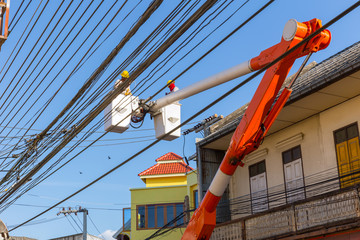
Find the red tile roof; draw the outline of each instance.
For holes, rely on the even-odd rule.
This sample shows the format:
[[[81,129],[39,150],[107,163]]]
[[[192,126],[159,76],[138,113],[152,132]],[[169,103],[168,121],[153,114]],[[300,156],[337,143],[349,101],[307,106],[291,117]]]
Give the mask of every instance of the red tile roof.
[[[178,155],[172,152],[170,152],[156,159],[157,164],[153,166],[138,174],[138,176],[160,175],[165,174],[174,174],[185,173],[193,170],[194,169],[184,163],[181,156]]]
[[[185,173],[193,170],[194,169],[187,165],[182,161],[181,162],[165,163],[157,163],[157,164],[138,174],[138,176],[161,175],[164,174],[170,174]]]
[[[182,157],[172,152],[170,152],[156,159],[156,162],[162,161],[175,160],[181,160],[182,158]]]

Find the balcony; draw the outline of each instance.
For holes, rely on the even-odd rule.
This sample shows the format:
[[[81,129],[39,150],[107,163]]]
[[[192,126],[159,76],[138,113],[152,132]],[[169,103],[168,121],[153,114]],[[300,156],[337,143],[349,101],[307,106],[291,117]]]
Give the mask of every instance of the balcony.
[[[360,226],[360,210],[359,189],[354,187],[326,193],[321,195],[302,200],[294,203],[271,209],[265,212],[230,221],[230,222],[220,224],[216,226],[212,235],[211,240],[241,240],[278,239],[292,236],[292,239],[302,239],[306,237],[316,236],[324,234],[328,234],[338,231],[340,226],[342,231]]]

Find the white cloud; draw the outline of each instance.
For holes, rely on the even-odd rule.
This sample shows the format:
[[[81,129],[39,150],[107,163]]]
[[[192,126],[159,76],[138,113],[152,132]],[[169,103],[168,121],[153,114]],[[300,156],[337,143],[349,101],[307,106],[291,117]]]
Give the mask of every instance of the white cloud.
[[[105,238],[105,240],[114,240],[114,238],[112,237],[115,233],[117,231],[111,230],[107,230],[100,235],[97,237]]]

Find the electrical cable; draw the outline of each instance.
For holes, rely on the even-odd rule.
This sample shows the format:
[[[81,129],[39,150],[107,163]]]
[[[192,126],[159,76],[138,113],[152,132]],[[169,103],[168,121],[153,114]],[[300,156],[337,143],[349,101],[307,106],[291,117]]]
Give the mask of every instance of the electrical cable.
[[[241,8],[244,4],[239,7]],[[238,7],[238,9],[239,9],[239,8]]]
[[[44,130],[40,134],[40,136],[44,135],[45,133],[49,131],[49,130],[55,123],[64,113],[65,112],[63,109],[62,113],[60,113],[56,119]],[[35,121],[39,118],[40,114],[44,112],[45,109],[49,102],[48,102],[46,106],[42,109],[41,113],[39,114],[37,118],[34,122],[35,124]],[[79,97],[80,94],[79,94],[77,95],[76,95],[70,103],[75,101],[75,99]],[[88,87],[89,84],[87,85],[81,89],[83,89],[83,92],[87,86]],[[98,73],[99,74],[98,72],[96,75],[95,73],[95,77]],[[69,79],[70,75],[69,77],[66,79]],[[54,97],[53,95],[52,100]],[[109,26],[108,24],[107,26]],[[101,72],[102,72],[101,70],[100,74]],[[89,81],[87,82],[89,83]],[[69,108],[69,105],[68,106]]]
[[[29,58],[35,47],[39,42],[42,38],[46,31],[57,14],[62,6],[61,4],[60,4],[55,12],[44,29],[40,35],[37,39],[33,47],[25,58],[25,59],[29,59]],[[70,3],[59,20],[58,20],[56,24],[53,28],[51,32],[41,46],[39,50],[38,48],[36,55],[33,58],[28,67],[20,78],[22,80],[25,74],[25,73],[29,68],[44,46],[51,35],[52,33],[60,22],[61,18],[65,15],[66,11],[68,10],[72,3]],[[10,87],[10,86],[14,81],[16,77],[25,64],[26,60],[24,60],[18,69],[10,82],[7,87],[3,92],[1,96],[0,95],[0,100],[1,100],[7,91]],[[2,101],[2,103],[0,107],[0,111],[12,95],[15,90],[20,83],[22,81],[17,81],[15,85],[9,94],[8,94],[6,99]],[[6,71],[3,77],[3,79],[6,74]],[[25,38],[24,42],[25,44],[26,40]],[[22,46],[21,46],[19,50],[20,51]],[[34,26],[37,23],[35,22]],[[27,78],[25,82],[28,80]],[[10,68],[11,64],[9,67]],[[3,110],[4,111],[7,109]]]
[[[140,45],[135,51],[135,52],[139,52],[139,48],[142,48],[148,40],[149,38],[148,36],[147,40],[146,38],[142,44],[140,44]],[[167,18],[169,18],[170,15],[173,15],[174,11],[179,8],[179,6],[182,6],[180,5],[184,3],[182,1],[175,9],[175,10],[174,9]],[[126,65],[124,65],[124,63],[122,65],[118,67],[118,69],[122,69],[126,67]],[[135,57],[132,55],[128,57],[128,58],[123,62],[128,62],[130,58]],[[166,20],[166,19],[159,25],[161,26]],[[155,33],[153,31],[153,33],[149,35],[151,36]],[[109,81],[109,77],[107,81],[108,83]],[[90,103],[90,102],[86,104],[89,105]],[[83,103],[84,106],[86,103]],[[168,20],[167,23],[164,24],[168,24]],[[63,122],[65,120],[64,118]],[[153,36],[152,38],[154,38]]]
[[[94,15],[99,8],[97,8],[88,19],[81,29],[78,33],[78,35],[83,28],[88,22],[93,15],[94,17]],[[96,28],[97,27],[95,27],[88,36],[89,37],[93,32]],[[38,136],[42,137],[40,136],[47,134],[43,132]],[[5,179],[9,177],[11,175],[7,175],[6,177],[5,175]],[[80,45],[82,46],[86,41],[86,40]],[[21,162],[23,158],[20,158],[19,162]],[[41,113],[47,108],[45,107],[42,111]],[[99,6],[100,8],[100,5],[105,1],[102,1]],[[73,38],[73,40],[75,39],[77,35]],[[115,5],[116,4],[113,4],[111,8]],[[37,119],[35,121],[41,116],[39,115]],[[32,126],[35,122],[30,126],[31,128]],[[63,69],[59,72],[61,72],[64,68],[61,68]],[[61,53],[63,54],[66,52]],[[71,41],[70,45],[72,43]],[[79,46],[78,50],[80,48]],[[67,61],[66,65],[68,63]],[[45,79],[45,78],[46,77],[42,78]],[[59,91],[58,89],[57,93]],[[110,10],[107,12],[108,13]],[[73,54],[72,57],[74,56]],[[69,79],[68,77],[67,80]],[[53,81],[55,80],[54,78]]]
[[[154,54],[154,56],[151,61],[153,61],[158,57],[160,53],[166,50],[171,44],[174,40],[178,38],[177,34],[182,34],[190,26],[190,22],[194,19],[188,19],[184,25],[186,26],[177,31],[172,40],[168,40],[166,44],[158,49]],[[42,162],[32,169],[31,173],[27,174],[33,175],[36,172],[48,161],[53,157],[54,153],[59,151],[67,142],[69,138],[65,138],[61,144],[50,153]],[[96,107],[96,112],[102,111],[105,105],[109,103],[111,100],[117,93],[124,90],[122,89],[117,89],[112,93],[111,93],[105,101],[98,107]],[[55,123],[65,112],[72,105],[74,101],[70,101],[70,102],[58,116],[43,132],[47,132],[51,125]],[[86,120],[80,124],[83,126],[79,126],[79,130],[83,129],[88,123],[93,118],[99,114],[97,113],[93,113],[88,117],[84,119]],[[201,16],[203,9],[207,9],[214,3],[206,2],[201,9],[197,11],[193,16]],[[78,98],[80,95],[91,82],[89,80],[74,98]],[[14,187],[4,194],[9,196],[9,195],[16,189]],[[139,67],[138,75],[140,72],[144,71],[145,67]],[[24,177],[23,179],[19,181],[18,186],[22,184],[21,182],[28,177]],[[108,59],[109,59],[117,52],[113,52]],[[150,64],[147,62],[142,65],[148,66]],[[127,34],[134,34],[132,31]],[[100,70],[104,68],[100,66]],[[158,5],[153,5],[157,8]],[[18,161],[21,162],[21,159]],[[161,2],[156,3],[159,4]]]
[[[100,47],[101,46],[110,38],[121,25],[127,18],[129,16],[133,13],[133,12],[140,4],[143,0],[140,0],[127,14],[119,23],[107,36],[99,45],[95,48],[83,62],[75,71],[74,73],[79,72],[77,71],[83,67],[83,66],[93,55]]]
[[[24,2],[25,1],[21,1],[21,3],[13,17],[9,24],[9,27],[8,27],[10,30],[13,22],[16,18],[16,17]],[[28,7],[24,7],[24,8],[18,19],[16,21],[12,29],[14,29],[18,22],[22,17],[24,13],[27,8]],[[29,0],[27,6],[29,6],[32,0]]]
[[[34,225],[46,223],[62,219],[64,218],[64,216],[62,217],[57,217],[49,219],[42,219],[32,223],[30,223],[24,226],[29,226]],[[16,226],[16,224],[12,225],[7,226],[9,227]]]
[[[230,215],[221,215],[221,211],[217,211],[217,220],[218,220],[225,216],[229,219],[233,219],[229,217],[233,217],[239,214],[253,214],[263,211],[267,210],[270,203],[276,203],[276,205],[272,204],[271,207],[272,208],[285,205],[286,201],[289,197],[293,197],[301,193],[304,189],[302,187],[290,190],[285,190],[285,185],[280,185],[283,189],[281,192],[283,198],[272,199],[272,201],[268,200],[270,196],[267,193],[260,197],[259,196],[254,198],[249,195],[244,196],[248,196],[243,203],[247,203],[242,208],[247,210],[242,212],[241,209],[236,208],[239,203],[230,203],[235,199],[229,199],[224,205],[224,202],[218,206],[218,210],[225,207],[230,209]],[[309,204],[304,205],[303,208],[306,209],[338,203],[357,198],[356,196],[349,196],[339,199],[331,198],[325,201],[317,202],[314,204],[309,205]],[[148,239],[159,236],[167,232],[166,229],[169,226],[164,226],[151,236]],[[330,177],[324,174],[325,178],[313,184],[323,188],[323,182],[328,183],[330,179],[327,178]],[[307,190],[306,193],[314,196],[322,194],[326,192],[319,192],[318,189],[313,189],[312,192]],[[293,208],[284,208],[280,211],[293,211]],[[337,181],[336,188],[330,189],[333,191],[339,189],[339,185]],[[335,177],[338,181],[342,178],[335,174]],[[332,171],[335,169],[330,169],[328,170],[322,172],[327,173]],[[257,209],[257,212],[250,211],[254,208]],[[352,177],[357,174],[351,173]],[[308,177],[316,176],[318,174],[315,174]],[[298,205],[297,210],[301,209]],[[306,189],[310,186],[305,186]],[[356,177],[359,179],[360,175]],[[280,199],[283,201],[279,203]],[[354,179],[353,181],[359,181]],[[355,185],[354,189],[357,189]],[[343,183],[346,184],[346,182]]]
[[[73,217],[71,214],[66,215],[69,216],[70,216],[73,221],[79,229],[80,231],[81,233],[82,231],[82,229],[78,223]]]
[[[145,16],[144,14],[143,20],[142,18],[139,22],[140,25],[138,26],[142,25],[143,21],[144,23],[145,21],[151,14],[157,7],[157,4],[161,3],[161,1],[159,1],[155,4],[151,4],[152,12],[150,10]],[[128,37],[132,36],[137,31],[138,27],[137,27],[131,31],[127,34]],[[18,160],[18,162],[20,163],[24,160],[22,159]],[[43,134],[44,133],[48,130],[46,130],[42,132]],[[124,41],[122,41],[121,44],[124,44]],[[114,51],[112,55],[116,55],[114,53]],[[84,87],[83,89],[85,89]],[[75,97],[77,97],[76,95]],[[41,132],[40,134],[41,136]],[[4,181],[4,178],[3,179]]]
[[[24,85],[30,79],[28,78],[24,78],[25,73],[26,73],[36,58],[40,53],[40,52],[43,48],[58,25],[59,24],[66,13],[71,6],[73,2],[69,3],[67,7],[60,17],[51,31],[40,47],[37,51],[35,55],[30,62],[20,78],[20,80],[16,82],[15,86],[13,88],[6,98],[2,103],[0,107],[1,110],[5,104],[6,104],[8,100],[12,95],[16,88],[20,83],[21,79],[25,79],[24,83],[21,84]],[[59,13],[60,8],[62,8],[63,4],[60,4],[55,12],[42,32],[35,43],[33,47],[25,58],[25,59],[29,59],[31,54],[42,37],[45,33],[50,24],[58,13]],[[23,61],[21,65],[13,76],[8,86],[9,87],[23,68],[24,65],[26,61]],[[12,100],[15,98],[13,97],[7,106],[2,112],[5,112],[10,105]],[[7,87],[0,97],[0,99],[2,98],[8,89]],[[20,88],[16,94],[15,92],[15,97],[18,93],[19,95]],[[32,80],[31,84],[34,83]],[[29,89],[31,86],[30,84]]]
[[[67,47],[65,51],[63,51],[61,55],[57,59],[55,63],[53,65],[48,71],[42,79],[40,83],[38,84],[36,88],[45,80],[47,76],[51,71],[54,67],[55,65],[61,58],[65,53],[76,38],[84,28],[92,17],[94,16],[96,12],[99,8],[96,8],[95,10],[83,25],[72,40]],[[70,60],[69,59],[66,63],[61,69],[56,76],[48,85],[45,89],[39,96],[38,99],[32,104],[35,104],[40,98],[48,88],[55,80],[57,76],[61,73]],[[32,126],[35,122],[40,116],[38,116],[34,122],[29,128],[33,127]],[[41,112],[40,114],[44,112],[46,107],[44,107]],[[71,58],[72,58],[76,55],[72,53]],[[99,7],[104,1],[102,0],[100,4],[99,3]],[[95,29],[97,28],[95,27],[91,32],[92,34]],[[21,119],[15,124],[16,126],[21,120]],[[30,108],[29,108],[25,114],[30,111]],[[47,105],[48,107],[48,104],[52,101],[48,101]],[[41,71],[37,76],[36,78],[40,75]],[[92,1],[90,4],[91,4],[94,2]],[[80,21],[78,20],[76,24]],[[82,44],[83,44],[86,42],[84,41]],[[78,49],[76,52],[80,49],[78,47]],[[33,91],[31,95],[35,92]],[[8,125],[10,122],[9,120]],[[1,125],[3,122],[0,123]],[[82,13],[85,14],[85,13],[86,12]],[[49,63],[49,62],[50,61],[46,62]],[[29,99],[29,98],[30,97],[26,98]],[[9,134],[11,132],[10,130]]]
[[[44,6],[39,14],[36,19],[34,23],[30,29],[21,45],[18,50],[13,59],[9,65],[7,69],[3,75],[0,80],[0,84],[4,78],[12,65],[14,62],[14,61],[22,49],[25,43],[36,25],[38,21],[42,15],[49,2],[47,0]],[[7,60],[0,72],[1,74],[3,70],[7,63]],[[19,43],[25,31],[24,31],[18,42]],[[26,28],[30,25],[31,20],[30,20]],[[43,0],[41,0],[39,6],[38,6],[39,8]],[[34,17],[37,11],[37,8],[33,16]],[[8,59],[10,58],[13,52],[12,52],[9,57]],[[16,46],[14,47],[14,51],[17,45],[16,43]],[[0,99],[2,97],[1,95]]]
[[[243,6],[242,4],[241,8]]]
[[[62,28],[54,39],[51,44],[38,62],[36,66],[32,68],[34,69],[32,71],[26,78],[26,79],[30,79],[30,77],[34,72],[52,47],[53,45],[71,20],[83,2],[83,0],[80,3],[74,11],[74,15],[73,13],[68,20],[67,20]],[[31,97],[42,82],[44,78],[35,88],[30,95],[31,96],[27,96],[25,102],[19,104],[20,98],[18,101],[15,105],[18,106],[18,105],[23,106]],[[79,21],[80,20],[76,21],[75,25],[71,27],[69,32],[66,34],[64,34],[64,36],[68,35],[72,34],[71,33],[79,22]],[[38,78],[42,71],[42,69],[28,87],[29,90],[33,84],[34,84],[36,79]],[[59,49],[65,41],[65,37],[60,43],[60,44],[54,52],[58,52]],[[55,55],[54,53],[48,60],[43,67],[43,70]],[[18,114],[21,108],[19,108],[19,110],[10,118],[14,118],[14,116]],[[94,2],[90,2],[86,9],[89,9],[91,5]],[[84,11],[79,19],[87,12],[85,11]],[[9,116],[12,111],[12,110],[8,113]],[[26,92],[25,93],[21,95],[25,96]],[[24,115],[24,117],[27,113],[27,111]],[[1,122],[4,122],[5,118],[4,120]],[[35,101],[36,102],[32,104],[34,104],[37,102]],[[8,124],[10,123],[9,121]]]
[[[69,223],[72,227],[76,233],[80,233],[78,231],[74,226],[70,220],[68,218],[66,214],[65,216],[66,218]],[[80,231],[81,233],[81,228]]]
[[[253,74],[249,77],[227,92],[209,104],[201,110],[189,118],[183,123],[177,128],[180,127],[205,111],[215,104],[223,99],[253,79],[285,57],[287,56],[310,40],[312,38],[318,34],[322,31],[327,28],[347,14],[352,11],[360,5],[360,1],[351,6],[324,25],[312,34],[299,43],[295,46],[277,58],[269,64],[264,68]],[[162,139],[158,139],[133,155],[109,171],[97,178],[96,179],[77,191],[61,201],[51,207],[53,208],[77,194],[100,180],[125,164],[150,148]],[[22,224],[10,230],[11,231],[34,219],[50,210],[50,208],[28,220]],[[164,136],[165,137],[170,134],[177,129],[176,128]]]
[[[4,69],[6,65],[10,59],[16,48],[20,42],[26,31],[30,24],[32,20],[35,16],[39,8],[42,3],[43,0],[41,0],[30,20],[25,28],[25,29],[17,42],[14,48],[10,54],[6,61],[3,65],[3,67],[0,71],[1,74]],[[1,84],[1,80],[0,82]]]
[[[171,39],[168,39],[164,45],[162,46],[154,53],[151,61],[153,61],[159,56],[161,52],[165,51],[183,32],[191,26],[191,22],[198,18],[216,2],[208,1],[193,14],[191,18],[186,21],[181,28],[174,33]],[[63,146],[67,144],[67,142],[70,138],[69,137],[64,139],[62,143],[51,152],[42,162],[38,164],[31,170],[29,174],[21,179],[7,192],[5,194],[2,198],[2,202],[10,196],[13,192],[17,190],[17,188],[23,184],[25,180],[30,178],[26,176],[32,175],[40,169],[42,165],[51,159],[55,153],[59,151]],[[114,98],[115,94],[119,94],[116,92],[120,92],[124,89],[116,89],[100,106],[95,108],[95,115],[94,113],[85,119],[81,124],[76,131],[79,131],[85,127],[91,119],[98,115],[97,111],[98,112],[102,111],[105,106],[111,101],[111,97]],[[139,69],[135,76],[144,70],[150,63],[145,61]],[[133,75],[134,77],[134,72]]]
[[[95,228],[99,234],[104,240],[105,238],[101,233],[98,228],[95,224],[90,215],[88,215],[89,218]]]
[[[168,232],[172,231],[177,228],[181,227],[185,224],[184,223],[177,225],[177,221],[183,218],[184,218],[185,214],[188,211],[183,211],[183,212],[179,214],[173,219],[166,224],[148,237],[144,239],[147,240],[157,237],[158,237],[167,233]]]

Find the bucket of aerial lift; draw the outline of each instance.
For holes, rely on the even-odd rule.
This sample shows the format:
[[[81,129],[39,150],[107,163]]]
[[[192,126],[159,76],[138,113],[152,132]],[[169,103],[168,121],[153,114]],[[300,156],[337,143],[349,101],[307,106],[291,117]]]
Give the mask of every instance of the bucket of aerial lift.
[[[10,239],[7,227],[6,226],[2,221],[1,219],[0,221],[0,239],[6,240]]]
[[[122,133],[128,129],[130,125],[131,114],[138,106],[138,98],[131,95],[119,94],[105,109],[104,113],[105,121],[105,131],[111,132]]]
[[[158,139],[162,137],[181,124],[180,117],[181,110],[181,106],[182,105],[177,102],[170,104],[160,109],[154,116],[154,124],[156,136]],[[179,128],[173,132],[164,138],[162,139],[164,140],[171,141],[181,136],[181,129]]]

